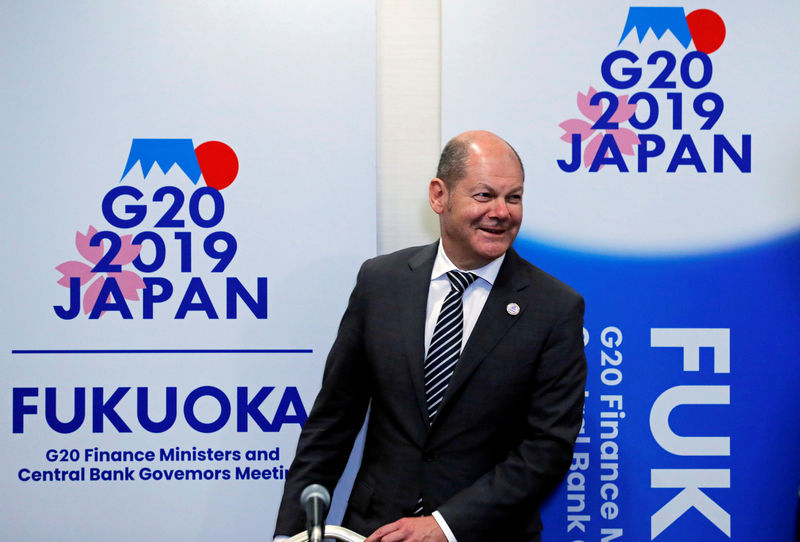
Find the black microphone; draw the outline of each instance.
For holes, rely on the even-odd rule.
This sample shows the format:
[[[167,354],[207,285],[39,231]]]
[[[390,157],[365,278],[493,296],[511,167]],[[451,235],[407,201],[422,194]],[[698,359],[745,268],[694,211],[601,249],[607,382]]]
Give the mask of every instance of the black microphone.
[[[300,499],[301,506],[305,509],[306,515],[306,524],[308,536],[310,542],[323,542],[325,527],[325,518],[330,501],[330,495],[327,489],[321,485],[317,484],[311,484],[302,491]]]

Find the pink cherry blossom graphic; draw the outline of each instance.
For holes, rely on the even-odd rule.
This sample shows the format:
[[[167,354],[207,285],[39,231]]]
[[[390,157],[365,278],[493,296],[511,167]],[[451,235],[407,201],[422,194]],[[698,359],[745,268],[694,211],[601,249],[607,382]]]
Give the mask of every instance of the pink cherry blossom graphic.
[[[598,130],[593,127],[604,113],[602,101],[595,105],[590,105],[591,99],[597,92],[591,85],[586,95],[578,91],[577,100],[578,108],[583,115],[592,122],[575,118],[564,121],[559,125],[565,132],[560,139],[571,144],[573,134],[580,134],[582,143],[592,138],[583,150],[583,163],[586,168],[590,167],[598,151],[604,134],[610,134],[623,154],[634,156],[634,146],[640,143],[638,135],[630,129],[624,128]],[[618,106],[616,110],[607,122],[621,124],[628,121],[633,115],[637,105],[628,103],[628,95],[620,95],[618,99]],[[610,155],[607,151],[606,156]]]
[[[86,235],[76,231],[76,247],[81,256],[91,263],[91,266],[79,261],[66,261],[55,268],[64,275],[57,281],[61,286],[70,287],[70,278],[79,277],[81,287],[94,280],[85,291],[83,298],[83,308],[85,314],[89,314],[94,306],[107,277],[115,279],[125,299],[136,301],[140,299],[138,291],[146,286],[141,277],[133,271],[123,270],[116,272],[100,273],[93,270],[103,257],[106,252],[105,240],[97,246],[91,246],[90,241],[98,231],[90,225]],[[121,246],[119,251],[109,264],[124,266],[130,264],[137,257],[141,250],[141,246],[132,244],[132,235],[120,236]]]

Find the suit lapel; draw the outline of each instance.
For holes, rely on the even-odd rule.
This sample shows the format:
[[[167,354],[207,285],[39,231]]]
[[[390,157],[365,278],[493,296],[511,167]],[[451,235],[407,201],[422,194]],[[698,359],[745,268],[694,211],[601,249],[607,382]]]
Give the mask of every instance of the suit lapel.
[[[414,390],[422,419],[427,427],[428,423],[428,416],[425,395],[423,367],[425,344],[424,345],[425,321],[428,295],[432,270],[438,247],[438,242],[424,247],[408,260],[409,274],[409,282],[406,290],[407,294],[401,305],[404,312],[401,321],[406,323],[403,333],[405,337],[406,353]]]
[[[522,273],[516,273],[521,264],[520,259],[513,249],[509,249],[490,293],[466,344],[444,396],[441,407],[434,424],[444,417],[443,414],[452,398],[468,380],[470,376],[507,332],[518,320],[520,315],[527,309],[528,297],[519,295],[520,291],[528,287],[529,283]],[[507,308],[510,303],[518,304],[520,310],[517,315],[510,315]]]

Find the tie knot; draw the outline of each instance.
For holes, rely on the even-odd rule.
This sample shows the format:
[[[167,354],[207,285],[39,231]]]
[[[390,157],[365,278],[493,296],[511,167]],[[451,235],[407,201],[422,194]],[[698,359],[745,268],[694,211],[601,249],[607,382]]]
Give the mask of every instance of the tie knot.
[[[463,293],[470,284],[475,281],[478,277],[477,275],[471,272],[465,272],[457,270],[447,272],[447,275],[453,290],[457,290],[459,293]]]

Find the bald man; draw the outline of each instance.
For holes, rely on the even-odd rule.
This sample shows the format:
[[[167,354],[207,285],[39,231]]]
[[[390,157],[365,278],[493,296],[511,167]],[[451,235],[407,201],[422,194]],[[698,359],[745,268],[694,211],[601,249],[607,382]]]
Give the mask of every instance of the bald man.
[[[362,462],[349,501],[343,525],[369,537],[367,542],[483,542],[493,540],[540,541],[542,525],[537,507],[567,473],[581,422],[586,371],[583,347],[583,299],[574,290],[521,258],[511,246],[521,226],[524,171],[519,155],[506,141],[488,131],[470,131],[453,138],[443,149],[436,177],[429,184],[429,204],[439,218],[441,239],[432,245],[410,248],[366,261],[361,268],[324,371],[322,386],[299,440],[296,457],[290,469],[276,527],[276,535],[292,535],[304,529],[304,515],[298,501],[301,490],[313,482],[333,490],[343,470],[369,406],[370,413]]]

